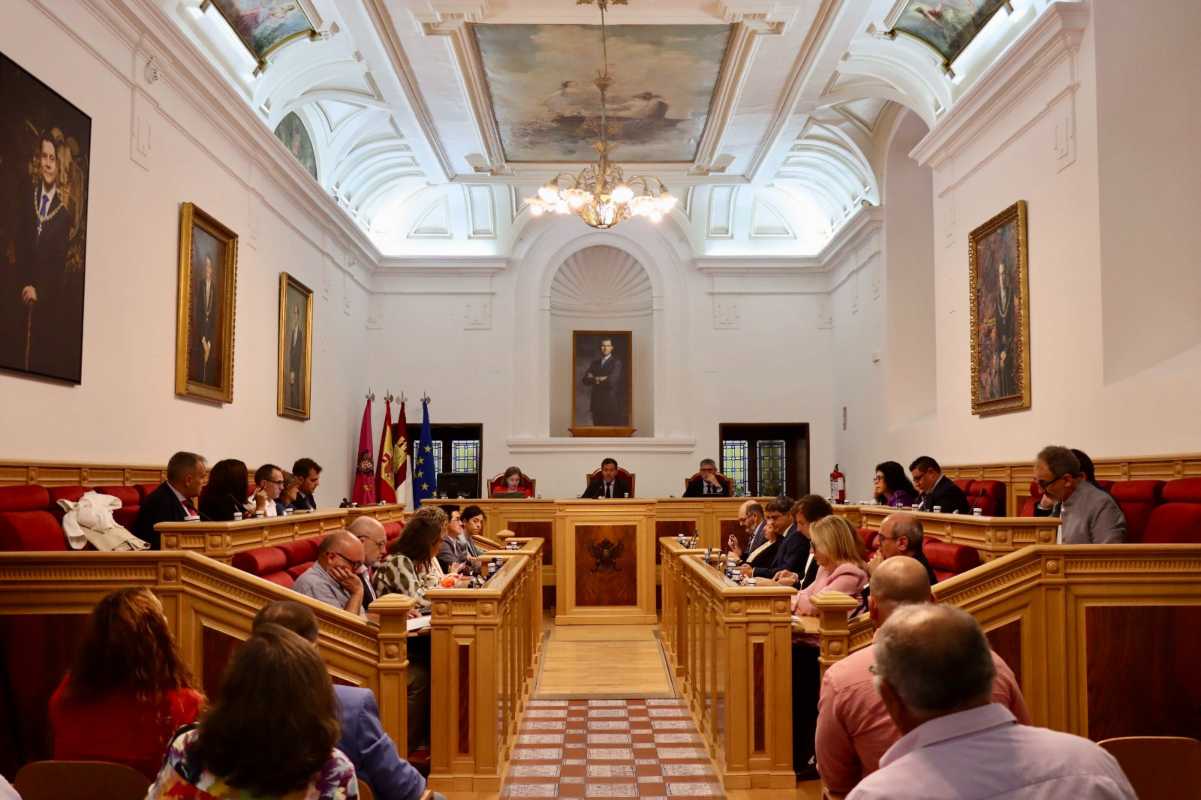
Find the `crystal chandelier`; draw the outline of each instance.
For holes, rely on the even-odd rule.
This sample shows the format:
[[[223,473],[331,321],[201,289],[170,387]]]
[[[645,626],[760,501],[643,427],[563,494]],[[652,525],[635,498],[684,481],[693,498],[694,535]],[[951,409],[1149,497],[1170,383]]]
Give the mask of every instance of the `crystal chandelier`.
[[[608,229],[631,217],[638,216],[647,218],[656,223],[675,206],[676,200],[657,177],[633,176],[626,178],[621,167],[610,163],[609,156],[613,146],[609,143],[606,98],[613,81],[608,69],[605,11],[610,3],[625,5],[627,0],[596,0],[601,16],[601,32],[604,67],[594,81],[601,99],[600,140],[593,145],[599,156],[597,163],[589,165],[577,174],[563,173],[556,176],[539,189],[536,197],[526,198],[525,203],[535,217],[549,212],[564,214],[574,213],[590,226],[599,229]],[[592,0],[577,0],[577,4],[591,4]]]

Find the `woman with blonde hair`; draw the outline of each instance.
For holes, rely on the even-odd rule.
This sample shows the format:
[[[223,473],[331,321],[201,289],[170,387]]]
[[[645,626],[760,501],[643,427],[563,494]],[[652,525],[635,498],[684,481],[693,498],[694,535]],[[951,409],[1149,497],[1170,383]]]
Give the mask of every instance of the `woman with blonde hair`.
[[[832,515],[815,522],[810,528],[810,536],[815,560],[819,567],[815,581],[794,596],[792,604],[793,613],[802,616],[817,616],[817,610],[811,599],[823,591],[838,591],[850,595],[857,601],[862,600],[862,592],[868,581],[866,565],[862,558],[855,531],[843,517]]]

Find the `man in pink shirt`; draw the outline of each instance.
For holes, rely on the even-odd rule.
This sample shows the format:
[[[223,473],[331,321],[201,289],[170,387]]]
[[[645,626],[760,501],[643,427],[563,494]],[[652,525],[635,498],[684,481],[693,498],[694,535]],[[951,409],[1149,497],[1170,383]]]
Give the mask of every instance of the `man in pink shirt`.
[[[880,759],[880,769],[861,780],[846,800],[978,800],[1006,798],[1029,800],[1135,800],[1135,792],[1115,759],[1096,744],[1084,738],[1022,724],[1002,705],[990,702],[996,675],[995,658],[976,619],[958,608],[932,604],[913,604],[897,608],[877,633],[873,646],[875,683],[888,713],[903,735]]]
[[[837,793],[848,793],[862,778],[878,769],[881,757],[901,736],[875,687],[871,669],[875,661],[874,644],[854,653],[827,669],[822,681],[816,736],[816,754],[819,771],[826,788]],[[928,603],[932,600],[927,568],[913,558],[898,555],[887,558],[874,569],[868,603],[869,613],[877,629],[903,604]],[[991,701],[1006,707],[1021,724],[1031,724],[1029,714],[1012,671],[998,655],[990,651],[996,674],[992,687]]]

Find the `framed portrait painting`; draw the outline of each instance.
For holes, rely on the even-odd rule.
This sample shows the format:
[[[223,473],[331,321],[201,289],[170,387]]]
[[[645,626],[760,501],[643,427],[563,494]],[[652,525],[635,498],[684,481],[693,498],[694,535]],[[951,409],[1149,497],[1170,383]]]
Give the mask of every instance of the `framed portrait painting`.
[[[83,325],[92,118],[14,62],[0,53],[0,368],[79,385],[82,375]]]
[[[569,429],[573,436],[631,436],[636,429],[632,426],[633,366],[632,333],[628,331],[572,331],[572,424]]]
[[[232,402],[237,252],[237,235],[193,204],[185,203],[181,206],[175,385],[176,394],[227,403]]]
[[[969,264],[972,414],[988,415],[1028,409],[1031,405],[1029,298],[1027,226],[1026,201],[1019,201],[971,232],[969,239]]]
[[[309,419],[311,415],[311,391],[313,291],[288,273],[280,273],[277,415],[303,420]]]

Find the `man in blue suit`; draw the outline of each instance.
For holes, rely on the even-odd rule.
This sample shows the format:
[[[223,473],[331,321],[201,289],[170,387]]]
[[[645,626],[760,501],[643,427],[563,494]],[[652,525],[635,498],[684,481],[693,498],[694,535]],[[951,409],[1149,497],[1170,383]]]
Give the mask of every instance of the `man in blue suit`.
[[[376,699],[371,689],[334,684],[334,691],[338,706],[341,737],[337,746],[353,763],[358,776],[370,785],[376,797],[382,800],[419,800],[425,790],[426,781],[411,764],[400,758],[393,742],[382,728]],[[317,621],[311,609],[294,601],[276,601],[263,607],[255,617],[253,628],[266,624],[281,625],[315,644],[318,637]]]

